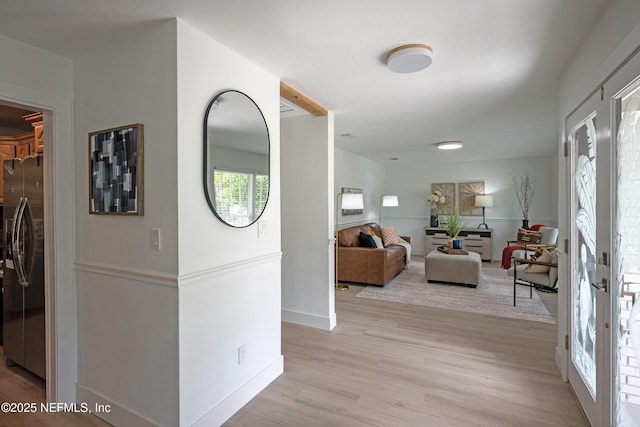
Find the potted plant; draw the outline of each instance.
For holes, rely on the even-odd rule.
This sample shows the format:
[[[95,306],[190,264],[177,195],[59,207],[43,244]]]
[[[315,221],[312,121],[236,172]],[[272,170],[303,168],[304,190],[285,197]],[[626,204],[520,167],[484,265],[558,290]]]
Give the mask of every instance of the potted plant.
[[[457,208],[454,208],[452,213],[449,218],[446,228],[447,234],[450,238],[449,246],[457,249],[461,249],[461,241],[456,239],[462,229],[466,225],[464,224]]]
[[[516,196],[522,215],[522,228],[527,229],[529,228],[529,211],[535,191],[534,187],[535,181],[526,170],[523,172],[519,172],[510,174],[511,178],[511,183],[510,185]]]
[[[433,193],[427,196],[427,201],[430,205],[431,210],[430,223],[430,227],[438,227],[437,205],[442,204],[446,202],[446,198],[440,190],[435,190]]]

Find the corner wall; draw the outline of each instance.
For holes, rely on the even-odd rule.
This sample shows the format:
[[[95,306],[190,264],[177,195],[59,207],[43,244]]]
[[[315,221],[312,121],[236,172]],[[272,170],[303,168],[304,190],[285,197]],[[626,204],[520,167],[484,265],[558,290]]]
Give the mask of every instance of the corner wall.
[[[179,373],[180,425],[220,425],[284,371],[281,350],[280,124],[279,99],[279,80],[178,18],[177,25],[177,192],[178,238]],[[236,89],[250,96],[261,109],[266,121],[270,138],[270,189],[268,203],[259,221],[267,225],[267,235],[258,236],[258,223],[244,228],[234,228],[220,222],[211,211],[205,198],[203,186],[203,121],[207,105],[215,95],[226,89]],[[239,363],[240,346],[245,347],[246,361]]]
[[[390,191],[385,191],[386,174],[387,168],[383,165],[367,158],[339,149],[335,149],[335,178],[333,198],[335,203],[336,195],[341,192],[343,187],[363,189],[364,207],[362,214],[343,216],[340,210],[338,216],[338,229],[371,222],[381,223],[379,211],[380,195],[385,194],[397,194]],[[382,216],[391,215],[396,208],[385,208]],[[396,225],[385,220],[384,225]],[[400,200],[401,206],[404,201]]]
[[[124,40],[118,38],[74,60],[75,121],[76,207],[78,358],[78,401],[112,404],[113,412],[100,414],[114,425],[177,425],[179,421],[178,374],[178,290],[177,286],[178,246],[176,111],[176,21],[165,21],[142,27]],[[141,122],[144,126],[144,216],[88,215],[88,133],[94,131]],[[153,251],[150,245],[150,231],[153,227],[161,230],[161,251]]]
[[[284,321],[327,330],[332,330],[336,323],[334,296],[333,251],[333,195],[328,193],[333,186],[333,112],[327,116],[319,117],[308,115],[289,118],[281,120],[282,134],[282,225],[282,247],[283,251],[282,272],[282,317]]]

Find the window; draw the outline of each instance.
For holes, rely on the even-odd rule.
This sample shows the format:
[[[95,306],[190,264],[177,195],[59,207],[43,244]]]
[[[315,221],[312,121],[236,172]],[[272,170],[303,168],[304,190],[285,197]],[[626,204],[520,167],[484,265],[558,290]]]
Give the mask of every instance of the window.
[[[235,226],[245,226],[254,222],[263,210],[268,200],[269,186],[269,176],[256,173],[240,172],[217,169],[214,172],[214,185],[216,212],[224,221]]]

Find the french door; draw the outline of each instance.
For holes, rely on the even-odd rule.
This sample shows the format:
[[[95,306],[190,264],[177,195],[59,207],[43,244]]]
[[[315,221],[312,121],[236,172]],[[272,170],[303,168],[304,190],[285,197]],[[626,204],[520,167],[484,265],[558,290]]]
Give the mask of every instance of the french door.
[[[570,228],[569,263],[570,280],[569,287],[570,314],[569,335],[569,381],[589,421],[592,426],[604,426],[609,415],[609,404],[608,369],[610,356],[610,288],[611,204],[612,200],[610,188],[612,180],[611,155],[611,139],[606,137],[610,128],[610,117],[606,103],[598,91],[567,119],[568,165],[571,201],[570,206],[571,224]]]
[[[636,54],[623,64],[595,93],[567,118],[568,168],[570,175],[570,268],[569,299],[570,303],[569,348],[569,381],[591,425],[628,427],[640,425],[640,54]]]
[[[613,425],[623,427],[640,425],[640,171],[640,55],[636,54],[611,80],[612,92],[611,105],[613,126],[612,130],[615,152],[615,178],[613,190],[615,197],[613,224],[614,252],[612,268],[614,276],[613,301],[613,335],[614,355],[612,367],[612,394]]]

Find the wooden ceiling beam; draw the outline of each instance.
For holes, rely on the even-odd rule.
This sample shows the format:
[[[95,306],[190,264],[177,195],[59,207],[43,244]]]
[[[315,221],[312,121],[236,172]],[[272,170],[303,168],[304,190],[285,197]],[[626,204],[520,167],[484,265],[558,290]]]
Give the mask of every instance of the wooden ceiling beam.
[[[302,94],[281,81],[280,84],[280,96],[285,99],[292,103],[316,116],[325,116],[328,114],[328,110]]]

